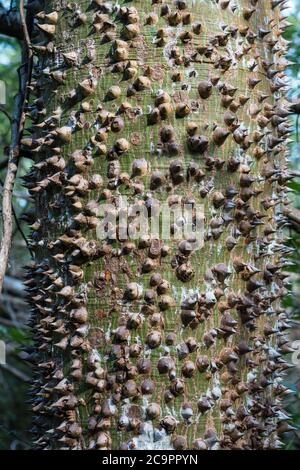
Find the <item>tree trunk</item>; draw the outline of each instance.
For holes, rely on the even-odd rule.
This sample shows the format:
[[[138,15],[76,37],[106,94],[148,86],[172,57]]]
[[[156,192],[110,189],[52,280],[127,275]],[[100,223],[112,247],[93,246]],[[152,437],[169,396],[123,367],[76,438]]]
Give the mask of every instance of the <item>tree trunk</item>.
[[[35,99],[28,111],[33,120],[32,135],[21,140],[24,150],[30,148],[36,161],[25,182],[35,200],[32,240],[37,259],[28,269],[27,286],[33,309],[32,327],[36,345],[33,396],[35,447],[50,449],[272,449],[280,447],[280,433],[289,428],[279,406],[286,391],[279,379],[287,366],[281,355],[290,351],[284,331],[288,326],[280,301],[285,292],[285,276],[280,272],[287,252],[281,228],[285,221],[280,209],[286,204],[285,184],[288,179],[284,141],[289,132],[284,97],[285,42],[280,36],[286,25],[282,12],[284,0],[188,0],[78,1],[76,5],[59,0],[47,2],[46,11],[38,14],[34,50],[38,59],[31,88]],[[99,240],[96,228],[101,204],[110,203],[119,212],[120,195],[146,206],[150,218],[155,200],[170,205],[188,203],[205,209],[204,247],[195,250],[190,240],[176,240],[176,219],[170,240]]]

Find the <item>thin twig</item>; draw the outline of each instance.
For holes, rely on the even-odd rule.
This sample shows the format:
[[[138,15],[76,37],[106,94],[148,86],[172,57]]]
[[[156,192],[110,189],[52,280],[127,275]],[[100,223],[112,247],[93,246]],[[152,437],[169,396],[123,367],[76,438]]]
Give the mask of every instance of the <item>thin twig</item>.
[[[0,318],[0,324],[6,327],[12,328],[10,327],[15,327],[15,325],[12,321],[2,317],[1,315]],[[0,304],[0,308],[1,310],[1,306]]]
[[[28,58],[31,59],[33,54],[32,51],[31,42],[27,26],[25,13],[24,10],[24,0],[20,0],[20,16],[22,28],[24,33],[24,37],[27,50]]]
[[[17,8],[12,8],[8,9],[3,6],[2,2],[0,2],[0,34],[15,38],[19,40],[22,40],[24,36],[20,18],[20,14]]]
[[[1,296],[1,302],[5,303],[9,303],[15,305],[21,306],[23,308],[27,306],[28,304],[28,302],[23,299],[9,294],[3,293]]]
[[[294,208],[287,208],[289,209],[284,209],[283,213],[288,219],[290,224],[294,231],[295,231],[298,233],[300,233],[300,212],[298,209]]]
[[[20,380],[24,382],[28,382],[30,381],[30,377],[25,374],[14,367],[10,365],[6,364],[2,364],[1,367],[2,367],[8,372],[13,375]]]

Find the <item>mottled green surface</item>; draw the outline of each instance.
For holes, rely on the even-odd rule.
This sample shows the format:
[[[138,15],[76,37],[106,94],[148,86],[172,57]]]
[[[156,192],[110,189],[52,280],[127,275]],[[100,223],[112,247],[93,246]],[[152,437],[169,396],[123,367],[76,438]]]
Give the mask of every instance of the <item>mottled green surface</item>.
[[[277,229],[272,206],[268,210],[261,204],[269,198],[273,202],[282,202],[284,183],[266,176],[266,169],[281,164],[283,152],[268,148],[267,134],[272,133],[277,136],[277,128],[270,123],[264,128],[260,128],[256,119],[267,114],[265,103],[274,106],[281,102],[280,93],[270,94],[271,79],[266,76],[266,69],[282,70],[282,40],[277,44],[279,51],[274,56],[270,42],[278,39],[279,8],[272,10],[270,0],[258,1],[254,12],[249,21],[243,18],[243,9],[251,6],[251,1],[239,0],[233,12],[230,7],[223,9],[214,1],[186,1],[187,9],[181,12],[191,12],[193,23],[200,21],[203,29],[185,46],[180,39],[181,32],[192,30],[192,25],[169,26],[166,17],[160,17],[161,5],[148,1],[120,1],[119,6],[136,7],[139,17],[140,35],[128,42],[130,60],[137,62],[135,79],[127,80],[116,69],[112,56],[113,41],[103,44],[103,33],[93,33],[92,24],[96,9],[87,2],[76,3],[87,16],[86,24],[72,28],[73,10],[60,10],[54,43],[56,51],[41,58],[40,69],[66,70],[67,80],[59,87],[46,80],[42,80],[42,91],[46,97],[47,117],[60,105],[63,111],[58,127],[69,124],[71,115],[80,110],[81,100],[72,103],[68,95],[91,73],[98,76],[98,84],[94,94],[85,99],[90,101],[91,111],[82,115],[84,128],[72,133],[72,142],[62,147],[61,152],[68,165],[65,175],[69,178],[76,172],[69,158],[74,150],[86,148],[97,131],[96,123],[99,106],[113,114],[118,113],[122,103],[129,102],[132,109],[121,116],[126,124],[121,133],[109,132],[105,146],[110,150],[119,138],[126,138],[130,143],[130,150],[120,157],[121,172],[130,174],[134,159],[147,158],[149,172],[142,179],[130,177],[130,183],[139,181],[144,184],[144,191],[135,197],[132,185],[119,184],[111,193],[111,198],[124,194],[132,201],[152,196],[162,201],[173,195],[193,197],[197,205],[204,205],[206,239],[204,247],[190,256],[195,272],[193,279],[186,283],[179,281],[170,263],[178,251],[178,240],[169,240],[170,255],[158,258],[155,270],[145,275],[141,268],[149,250],[136,248],[130,255],[117,256],[117,249],[123,245],[115,243],[110,254],[84,266],[84,283],[77,287],[88,294],[89,340],[90,347],[98,350],[105,373],[114,374],[117,370],[116,358],[112,354],[113,330],[127,322],[129,313],[142,311],[143,299],[131,302],[123,300],[124,290],[129,282],[137,282],[144,290],[148,289],[150,276],[157,271],[169,283],[176,306],[161,313],[164,326],[153,327],[149,316],[141,314],[142,324],[138,329],[130,331],[129,345],[139,341],[144,346],[140,357],[148,355],[145,338],[151,330],[162,330],[162,345],[150,352],[152,367],[150,375],[156,384],[154,395],[118,401],[116,416],[110,418],[110,428],[104,431],[111,435],[111,448],[119,448],[121,443],[129,442],[129,446],[169,447],[176,436],[186,436],[189,449],[195,440],[209,437],[207,433],[215,432],[220,441],[215,448],[245,448],[276,447],[276,415],[272,416],[269,423],[263,414],[274,394],[270,386],[257,391],[250,383],[247,372],[257,369],[257,384],[263,368],[270,367],[266,353],[273,342],[263,334],[268,308],[271,315],[276,309],[277,298],[282,292],[282,279],[274,274],[271,284],[261,274],[248,276],[264,282],[254,293],[249,291],[241,272],[236,272],[233,262],[238,256],[245,265],[244,274],[252,265],[263,272],[268,262],[276,264],[281,256],[278,233],[266,235],[264,224],[255,228],[254,223],[259,220]],[[203,374],[196,370],[193,378],[184,378],[184,393],[167,404],[164,399],[164,393],[171,383],[167,375],[159,375],[156,365],[160,357],[169,353],[176,362],[177,377],[182,378],[181,368],[185,360],[179,360],[175,347],[190,337],[196,338],[198,350],[190,354],[187,359],[194,362],[199,355],[207,355],[212,363],[219,364]],[[49,243],[64,233],[74,214],[64,181],[61,186],[49,187],[37,197],[37,216],[43,221],[39,236]],[[168,441],[152,443],[147,436],[142,443],[131,440],[139,434],[139,426],[134,430],[117,430],[117,421],[124,411],[131,419],[134,415],[143,423],[147,404],[156,402],[161,405],[161,418],[172,415],[179,423]],[[221,83],[237,88],[233,95],[238,125],[246,130],[252,142],[255,129],[263,133],[262,140],[248,146],[238,145],[233,138],[233,130],[223,146],[214,145],[212,136],[215,125],[227,129],[224,119],[225,109],[221,102]],[[204,303],[201,315],[198,301],[198,321],[194,328],[183,326],[180,314],[183,296],[190,292],[204,296],[218,288],[224,289],[223,295],[212,304]],[[153,107],[159,90],[169,93],[173,108],[180,102],[188,103],[192,111],[188,117],[177,118],[174,110],[168,120],[150,126],[147,115]],[[91,414],[101,421],[101,408],[94,412],[92,393],[87,391],[83,380],[74,386],[88,404],[78,408],[84,439],[70,447],[85,447],[97,440],[97,433],[89,437],[85,422]],[[200,182],[191,179],[175,186],[169,176],[169,165],[173,159],[181,159],[186,174],[190,161],[196,161],[205,174]],[[215,387],[220,388],[223,399],[232,400],[233,416],[220,411],[219,399],[211,400],[214,406],[207,414],[197,412],[197,400]],[[203,341],[204,334],[215,328],[220,329],[225,309],[238,323],[235,333],[225,341],[219,333],[215,344],[208,348]],[[109,162],[105,156],[94,155],[94,163],[88,174],[102,174],[104,187],[81,198],[83,205],[89,200],[104,200],[102,191],[108,184],[107,173]],[[223,347],[233,348],[243,339],[255,352],[238,358],[235,374],[219,357]],[[187,126],[188,122],[196,122],[200,134],[209,138],[209,147],[205,154],[190,153],[187,143]],[[241,381],[247,384],[252,403],[248,404],[248,411],[263,425],[263,432],[256,423],[253,429],[235,413],[238,407],[246,402],[246,395],[235,396],[235,390]],[[160,129],[167,124],[174,127],[180,155],[174,157],[164,154],[160,140]],[[231,293],[238,297],[237,306],[244,304],[243,294],[252,302],[248,312],[255,318],[256,329],[242,323],[236,308],[227,302]],[[225,197],[228,185],[236,187],[235,208],[229,212],[224,206],[216,208],[213,203],[215,193],[221,191]],[[254,179],[251,189],[259,192],[243,202],[240,175],[249,172]],[[220,78],[209,99],[200,99],[198,91],[199,81]],[[138,76],[150,76],[151,87],[127,97],[128,89]],[[166,182],[158,191],[150,191],[151,172],[161,169],[167,175]],[[219,237],[212,237],[211,222],[215,216],[231,216]],[[55,346],[47,355],[61,358],[66,376],[69,372],[69,346],[62,356]],[[211,270],[223,262],[231,273],[223,284]],[[62,53],[78,50],[78,66],[64,66]],[[195,415],[188,424],[181,418],[182,403],[191,403]],[[123,91],[118,99],[107,101],[105,97],[111,85],[118,85]],[[183,65],[175,65],[168,55],[175,44],[179,47]],[[122,37],[123,23],[114,12],[108,19],[116,24],[115,39]],[[163,46],[155,44],[156,32],[163,27],[168,35]],[[54,266],[63,275],[64,284],[71,285],[66,263]],[[176,333],[176,341],[166,354],[165,337],[172,332]],[[146,16],[151,12],[158,13],[158,23],[151,26],[145,25]],[[213,45],[210,58],[197,52],[197,48],[206,46],[210,41]],[[237,439],[226,430],[226,423],[234,424],[242,435]],[[237,244],[232,252],[225,248],[227,236],[235,236]],[[94,42],[96,55],[92,62],[85,61],[87,50]],[[236,172],[228,171],[228,161],[233,157],[240,162]],[[255,145],[267,151],[261,159],[253,158]],[[135,364],[137,359],[129,358],[124,344],[122,355],[126,363]],[[40,161],[52,155],[44,146],[38,154]],[[63,305],[54,287],[49,294],[58,305]],[[82,229],[82,236],[95,240],[96,233]],[[182,81],[174,82],[171,76],[175,71],[182,72]],[[51,254],[63,253],[68,247],[56,245]],[[224,35],[224,30],[228,36],[225,45],[218,43],[218,35]],[[230,58],[230,65],[224,68],[220,66],[220,58]],[[38,182],[49,176],[48,168],[38,175]],[[248,79],[261,79],[260,83],[251,89]],[[101,395],[100,404],[114,392],[108,390]],[[47,13],[62,2],[48,2]],[[270,95],[264,102],[259,102],[259,92]],[[254,224],[238,236],[245,222]],[[138,387],[145,377],[139,373],[135,379]],[[238,100],[243,95],[250,98],[244,105]],[[55,436],[48,445],[58,447],[58,442]],[[162,2],[175,11],[173,1]],[[58,200],[59,209],[54,210],[50,204]],[[50,256],[47,250],[38,250],[41,256]],[[262,29],[272,30],[264,36],[258,32]],[[54,313],[60,318],[64,316],[59,308]],[[275,64],[263,68],[263,61]],[[152,426],[160,426],[158,418]],[[115,389],[123,390],[121,382]],[[251,40],[251,32],[258,37]],[[263,408],[255,407],[258,401]]]

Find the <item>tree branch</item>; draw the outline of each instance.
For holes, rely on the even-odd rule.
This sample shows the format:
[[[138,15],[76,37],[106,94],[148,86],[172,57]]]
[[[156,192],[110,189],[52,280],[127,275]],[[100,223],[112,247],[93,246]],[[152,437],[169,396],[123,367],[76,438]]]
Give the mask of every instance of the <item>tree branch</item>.
[[[0,34],[15,38],[19,40],[23,40],[24,36],[24,31],[22,27],[20,13],[16,9],[8,10],[0,2]]]
[[[0,161],[0,171],[1,171],[7,167],[8,162],[8,158],[3,159],[5,160]]]

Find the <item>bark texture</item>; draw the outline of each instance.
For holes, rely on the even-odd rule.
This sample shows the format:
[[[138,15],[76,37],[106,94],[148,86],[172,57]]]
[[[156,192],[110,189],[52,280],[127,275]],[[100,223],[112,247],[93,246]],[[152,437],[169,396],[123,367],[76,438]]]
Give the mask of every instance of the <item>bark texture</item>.
[[[34,46],[37,59],[32,90],[36,97],[28,111],[33,120],[32,135],[23,138],[22,146],[33,153],[35,163],[25,182],[35,200],[32,240],[37,262],[28,267],[28,290],[33,309],[32,326],[37,349],[32,353],[36,374],[33,386],[34,429],[37,448],[106,449],[271,449],[281,447],[279,434],[289,428],[280,403],[286,392],[280,378],[287,365],[281,354],[291,351],[284,331],[289,326],[279,300],[285,292],[285,276],[280,272],[286,256],[281,229],[285,221],[280,211],[286,202],[285,184],[289,177],[286,165],[284,140],[289,131],[284,96],[285,42],[280,35],[286,26],[282,12],[283,0],[188,0],[78,1],[76,5],[61,0],[47,2],[46,12],[38,13]],[[95,235],[100,203],[106,200],[117,206],[120,194],[151,207],[153,198],[170,203],[192,201],[205,207],[205,246],[194,253],[186,242],[153,240],[100,242]]]

